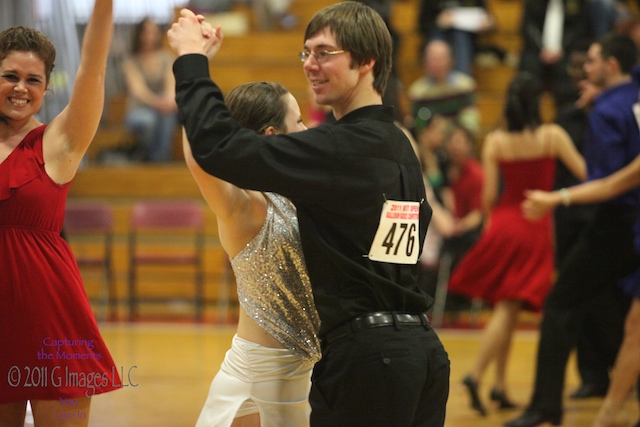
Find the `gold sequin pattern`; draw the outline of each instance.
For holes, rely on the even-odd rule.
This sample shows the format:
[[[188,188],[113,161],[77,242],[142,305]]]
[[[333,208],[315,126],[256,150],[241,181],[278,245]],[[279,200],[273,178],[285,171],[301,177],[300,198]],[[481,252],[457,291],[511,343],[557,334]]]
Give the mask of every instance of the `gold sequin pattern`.
[[[317,334],[320,322],[315,306],[302,250],[295,206],[287,198],[271,193],[265,193],[268,202],[267,215],[262,228],[252,241],[237,254],[231,261],[237,284],[239,302],[242,307],[259,325],[302,359],[317,362],[321,356],[319,341]]]

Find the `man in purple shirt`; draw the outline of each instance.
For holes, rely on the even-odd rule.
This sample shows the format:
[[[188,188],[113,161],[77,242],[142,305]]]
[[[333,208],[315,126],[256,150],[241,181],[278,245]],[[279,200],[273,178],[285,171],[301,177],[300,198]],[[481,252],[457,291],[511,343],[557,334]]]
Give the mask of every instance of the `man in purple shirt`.
[[[579,335],[586,309],[596,302],[620,280],[634,271],[640,260],[634,249],[633,228],[640,205],[640,189],[636,188],[616,198],[596,206],[596,215],[567,255],[556,282],[545,302],[539,342],[534,392],[530,404],[521,416],[506,423],[505,427],[532,427],[549,422],[554,425],[561,424],[564,381],[567,361]],[[585,71],[590,82],[601,87],[603,91],[594,102],[584,143],[589,179],[597,179],[608,175],[624,167],[640,154],[640,134],[636,113],[640,86],[632,77],[632,69],[636,61],[636,47],[627,36],[608,34],[592,44],[588,52]]]

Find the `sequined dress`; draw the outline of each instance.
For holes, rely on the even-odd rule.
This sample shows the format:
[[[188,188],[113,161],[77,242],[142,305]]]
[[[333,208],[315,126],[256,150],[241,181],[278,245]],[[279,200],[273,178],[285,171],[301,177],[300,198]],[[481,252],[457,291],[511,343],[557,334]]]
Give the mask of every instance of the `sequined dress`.
[[[259,325],[303,360],[315,362],[320,359],[320,347],[317,333],[320,323],[319,317],[316,311],[309,278],[307,272],[301,245],[295,207],[287,198],[271,193],[264,193],[268,201],[267,215],[262,228],[252,241],[239,252],[231,261],[237,283],[239,303],[249,316]]]
[[[117,369],[101,337],[76,263],[69,247],[60,235],[63,223],[66,199],[70,184],[59,185],[52,181],[45,171],[42,149],[43,125],[31,131],[0,165],[0,404],[34,399],[51,400],[89,396],[120,388],[121,384]]]

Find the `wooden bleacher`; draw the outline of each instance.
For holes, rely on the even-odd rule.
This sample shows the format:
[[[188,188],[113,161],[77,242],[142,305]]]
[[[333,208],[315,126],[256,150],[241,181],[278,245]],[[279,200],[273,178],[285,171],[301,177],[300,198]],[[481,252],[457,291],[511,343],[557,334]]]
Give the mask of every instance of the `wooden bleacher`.
[[[70,191],[70,199],[95,199],[107,201],[115,208],[115,261],[117,291],[120,298],[126,297],[126,283],[127,265],[126,242],[130,209],[133,201],[143,198],[190,198],[202,200],[200,193],[187,168],[181,160],[178,137],[176,144],[176,163],[168,165],[139,165],[105,166],[97,165],[94,160],[99,149],[127,139],[120,122],[124,111],[123,99],[119,97],[111,100],[107,125],[100,129],[89,155],[89,165],[78,172]],[[297,29],[261,32],[252,31],[245,35],[226,37],[223,47],[212,63],[211,74],[225,92],[241,83],[258,80],[273,80],[283,82],[298,100],[304,115],[308,107],[307,82],[296,54],[302,48],[305,25],[317,10],[336,2],[333,0],[295,0],[290,10],[301,20]],[[402,39],[398,68],[405,88],[423,74],[419,57],[420,36],[416,30],[416,15],[420,0],[404,0],[394,2],[393,22]],[[512,66],[501,63],[490,67],[476,67],[474,72],[478,85],[478,103],[481,111],[483,131],[488,131],[496,125],[501,116],[505,89],[515,70]],[[496,32],[482,36],[482,41],[496,45],[516,56],[520,48],[518,32],[522,0],[487,0],[498,23]],[[218,279],[226,256],[217,243],[216,218],[202,201],[207,220],[206,297],[212,308],[218,293]],[[159,287],[173,288],[181,286],[172,277],[159,275],[157,279]],[[87,283],[89,293],[93,284]],[[243,12],[250,13],[250,9],[245,8]]]
[[[134,202],[141,199],[192,199],[200,201],[205,217],[205,298],[208,303],[205,312],[205,321],[220,321],[216,309],[221,283],[227,264],[227,258],[218,241],[216,218],[204,202],[197,186],[186,166],[182,161],[173,164],[109,166],[91,165],[78,171],[69,192],[69,200],[91,200],[105,202],[112,206],[114,214],[114,231],[113,262],[115,274],[115,284],[118,301],[118,319],[126,319],[128,313],[126,304],[128,263],[127,242],[131,209]],[[173,270],[159,269],[147,272],[152,284],[142,284],[144,294],[157,296],[165,294],[187,299],[192,293],[189,271],[180,272]],[[172,305],[142,306],[142,319],[176,318],[189,319],[192,314],[192,306],[182,303]],[[101,276],[87,271],[83,276],[88,295],[93,299],[98,296]],[[231,289],[232,305],[235,305],[235,291]],[[80,250],[92,250],[89,246]],[[231,320],[235,314],[232,309]],[[95,310],[103,310],[100,306]]]

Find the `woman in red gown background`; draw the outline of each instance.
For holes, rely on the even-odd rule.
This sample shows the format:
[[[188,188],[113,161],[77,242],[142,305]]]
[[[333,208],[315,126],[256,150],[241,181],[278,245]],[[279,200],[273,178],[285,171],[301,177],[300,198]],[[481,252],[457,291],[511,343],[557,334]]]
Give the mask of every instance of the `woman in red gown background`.
[[[492,314],[483,331],[481,348],[473,369],[463,380],[471,399],[471,406],[482,415],[486,415],[486,409],[479,396],[480,379],[490,362],[496,362],[496,377],[489,396],[502,410],[514,407],[507,397],[505,375],[512,335],[515,329],[518,314],[522,309],[539,311],[546,295],[551,288],[553,271],[552,220],[550,214],[535,222],[524,219],[520,206],[526,190],[535,189],[550,190],[554,184],[556,159],[560,159],[575,176],[582,180],[587,176],[585,163],[565,131],[555,124],[541,124],[539,107],[541,86],[530,74],[522,72],[515,76],[508,87],[504,116],[507,127],[487,134],[482,151],[482,163],[485,178],[482,191],[483,206],[487,216],[485,228],[478,241],[461,260],[452,273],[449,285],[449,292],[482,299],[493,306]],[[504,188],[499,195],[501,177]]]

